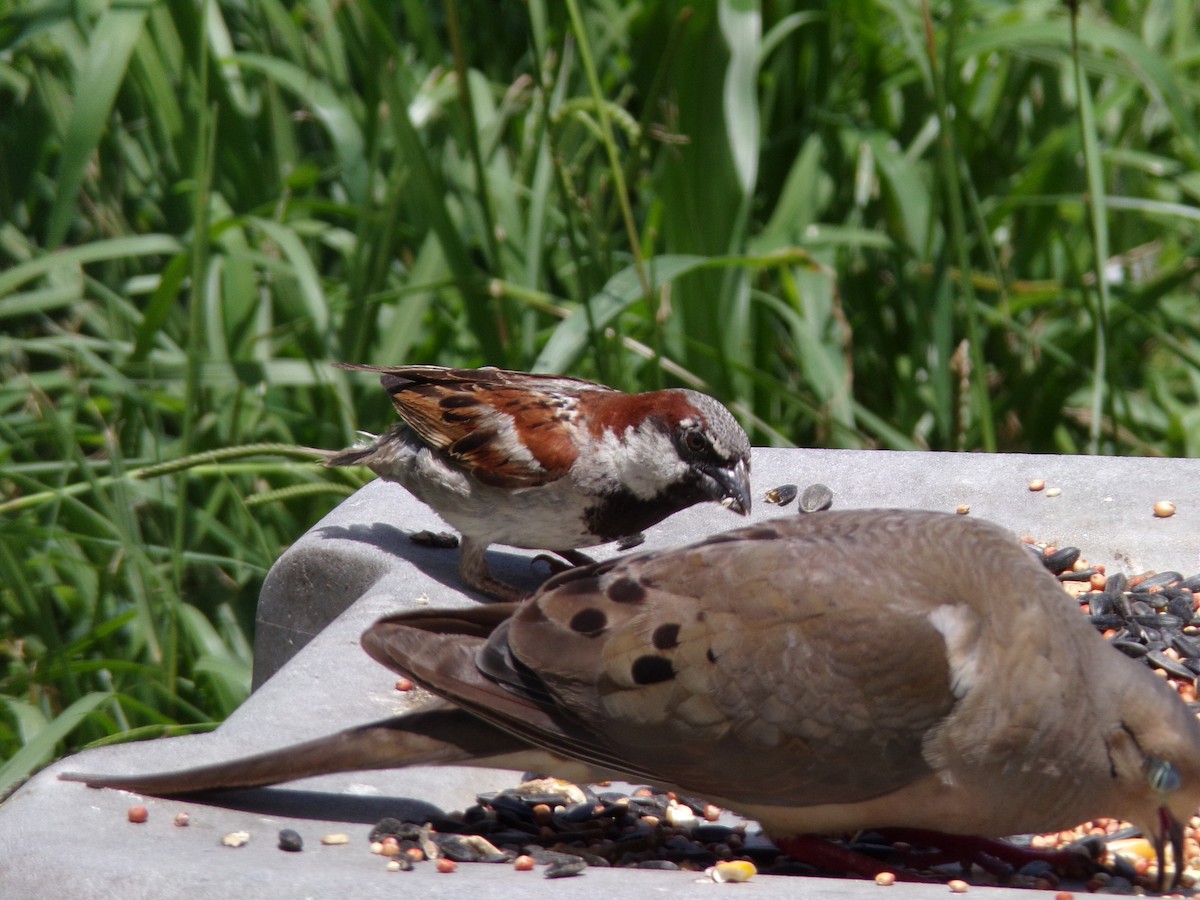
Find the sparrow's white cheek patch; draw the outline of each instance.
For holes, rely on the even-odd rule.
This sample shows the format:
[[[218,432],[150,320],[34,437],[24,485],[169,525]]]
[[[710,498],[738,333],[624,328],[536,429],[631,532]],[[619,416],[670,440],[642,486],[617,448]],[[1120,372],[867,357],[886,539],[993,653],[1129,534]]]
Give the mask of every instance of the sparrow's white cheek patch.
[[[649,500],[659,496],[665,487],[679,480],[687,470],[687,465],[680,459],[672,442],[660,429],[647,421],[636,428],[628,427],[620,437],[614,431],[605,431],[601,439],[594,442],[582,452],[575,469],[581,480],[595,478],[598,493],[606,486],[603,480],[615,472],[622,487],[641,500]]]

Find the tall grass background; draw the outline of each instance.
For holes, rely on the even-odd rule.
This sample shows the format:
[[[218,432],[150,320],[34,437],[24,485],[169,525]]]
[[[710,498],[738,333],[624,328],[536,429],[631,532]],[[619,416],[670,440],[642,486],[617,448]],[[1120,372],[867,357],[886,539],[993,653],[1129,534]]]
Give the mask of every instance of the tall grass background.
[[[1195,456],[1200,446],[1200,305],[1196,298],[1200,211],[1200,30],[1193,1],[1092,3],[884,0],[833,3],[647,0],[355,0],[8,0],[0,14],[0,752],[0,790],[64,751],[99,742],[211,728],[247,695],[254,602],[264,574],[281,550],[361,482],[360,474],[316,468],[302,447],[338,448],[393,415],[374,382],[332,369],[329,362],[489,364],[590,376],[628,390],[695,385],[727,401],[761,445]]]

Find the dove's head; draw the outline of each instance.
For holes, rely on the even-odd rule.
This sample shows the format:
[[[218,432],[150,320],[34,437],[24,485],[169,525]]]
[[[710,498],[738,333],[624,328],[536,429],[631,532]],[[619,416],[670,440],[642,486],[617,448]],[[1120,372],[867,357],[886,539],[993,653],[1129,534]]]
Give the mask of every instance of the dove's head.
[[[1173,887],[1177,886],[1183,867],[1183,825],[1200,807],[1200,723],[1193,712],[1160,680],[1139,664],[1134,663],[1127,668],[1129,674],[1122,700],[1118,702],[1120,717],[1118,725],[1108,736],[1107,749],[1115,792],[1119,795],[1115,811],[1141,828],[1145,836],[1155,847],[1158,857],[1160,890],[1163,880],[1165,848],[1169,845],[1173,850],[1175,865]]]

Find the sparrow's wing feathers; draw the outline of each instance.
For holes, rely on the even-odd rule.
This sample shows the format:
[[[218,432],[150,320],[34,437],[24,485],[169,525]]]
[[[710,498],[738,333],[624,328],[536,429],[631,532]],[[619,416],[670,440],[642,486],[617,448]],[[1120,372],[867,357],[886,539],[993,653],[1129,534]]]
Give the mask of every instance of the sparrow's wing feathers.
[[[826,571],[827,549],[818,543],[764,540],[765,527],[756,536],[701,545],[688,554],[654,554],[572,571],[555,578],[485,640],[459,651],[441,649],[417,636],[396,637],[409,628],[403,615],[381,623],[366,636],[391,649],[390,660],[433,690],[504,730],[549,750],[638,778],[763,804],[849,803],[897,790],[932,771],[921,750],[927,735],[949,712],[955,703],[945,642],[921,610],[894,610],[884,629],[869,585],[863,603],[834,610],[826,583],[805,577],[806,569]],[[457,657],[451,675],[444,670],[447,652]]]
[[[579,455],[566,424],[574,411],[575,399],[582,390],[609,390],[575,378],[535,375],[498,369],[458,370],[428,366],[382,367],[341,365],[345,368],[380,372],[382,384],[402,419],[431,447],[441,452],[482,483],[505,488],[535,487],[564,476]],[[539,439],[530,446],[519,436],[539,433]]]

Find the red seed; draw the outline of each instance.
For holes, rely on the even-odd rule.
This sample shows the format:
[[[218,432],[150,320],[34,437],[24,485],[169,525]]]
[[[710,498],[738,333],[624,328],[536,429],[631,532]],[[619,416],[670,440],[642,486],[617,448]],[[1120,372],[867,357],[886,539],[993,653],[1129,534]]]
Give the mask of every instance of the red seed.
[[[408,678],[401,677],[396,680],[395,685],[395,690],[403,692],[411,691],[415,684]]]
[[[140,824],[145,823],[148,819],[148,809],[144,806],[136,805],[130,807],[127,812],[128,820],[132,823]]]
[[[439,873],[453,873],[457,868],[457,863],[454,861],[447,858],[439,858],[436,862],[436,868]]]
[[[533,858],[527,855],[520,855],[514,861],[514,868],[518,871],[528,871],[534,868],[535,862]]]

